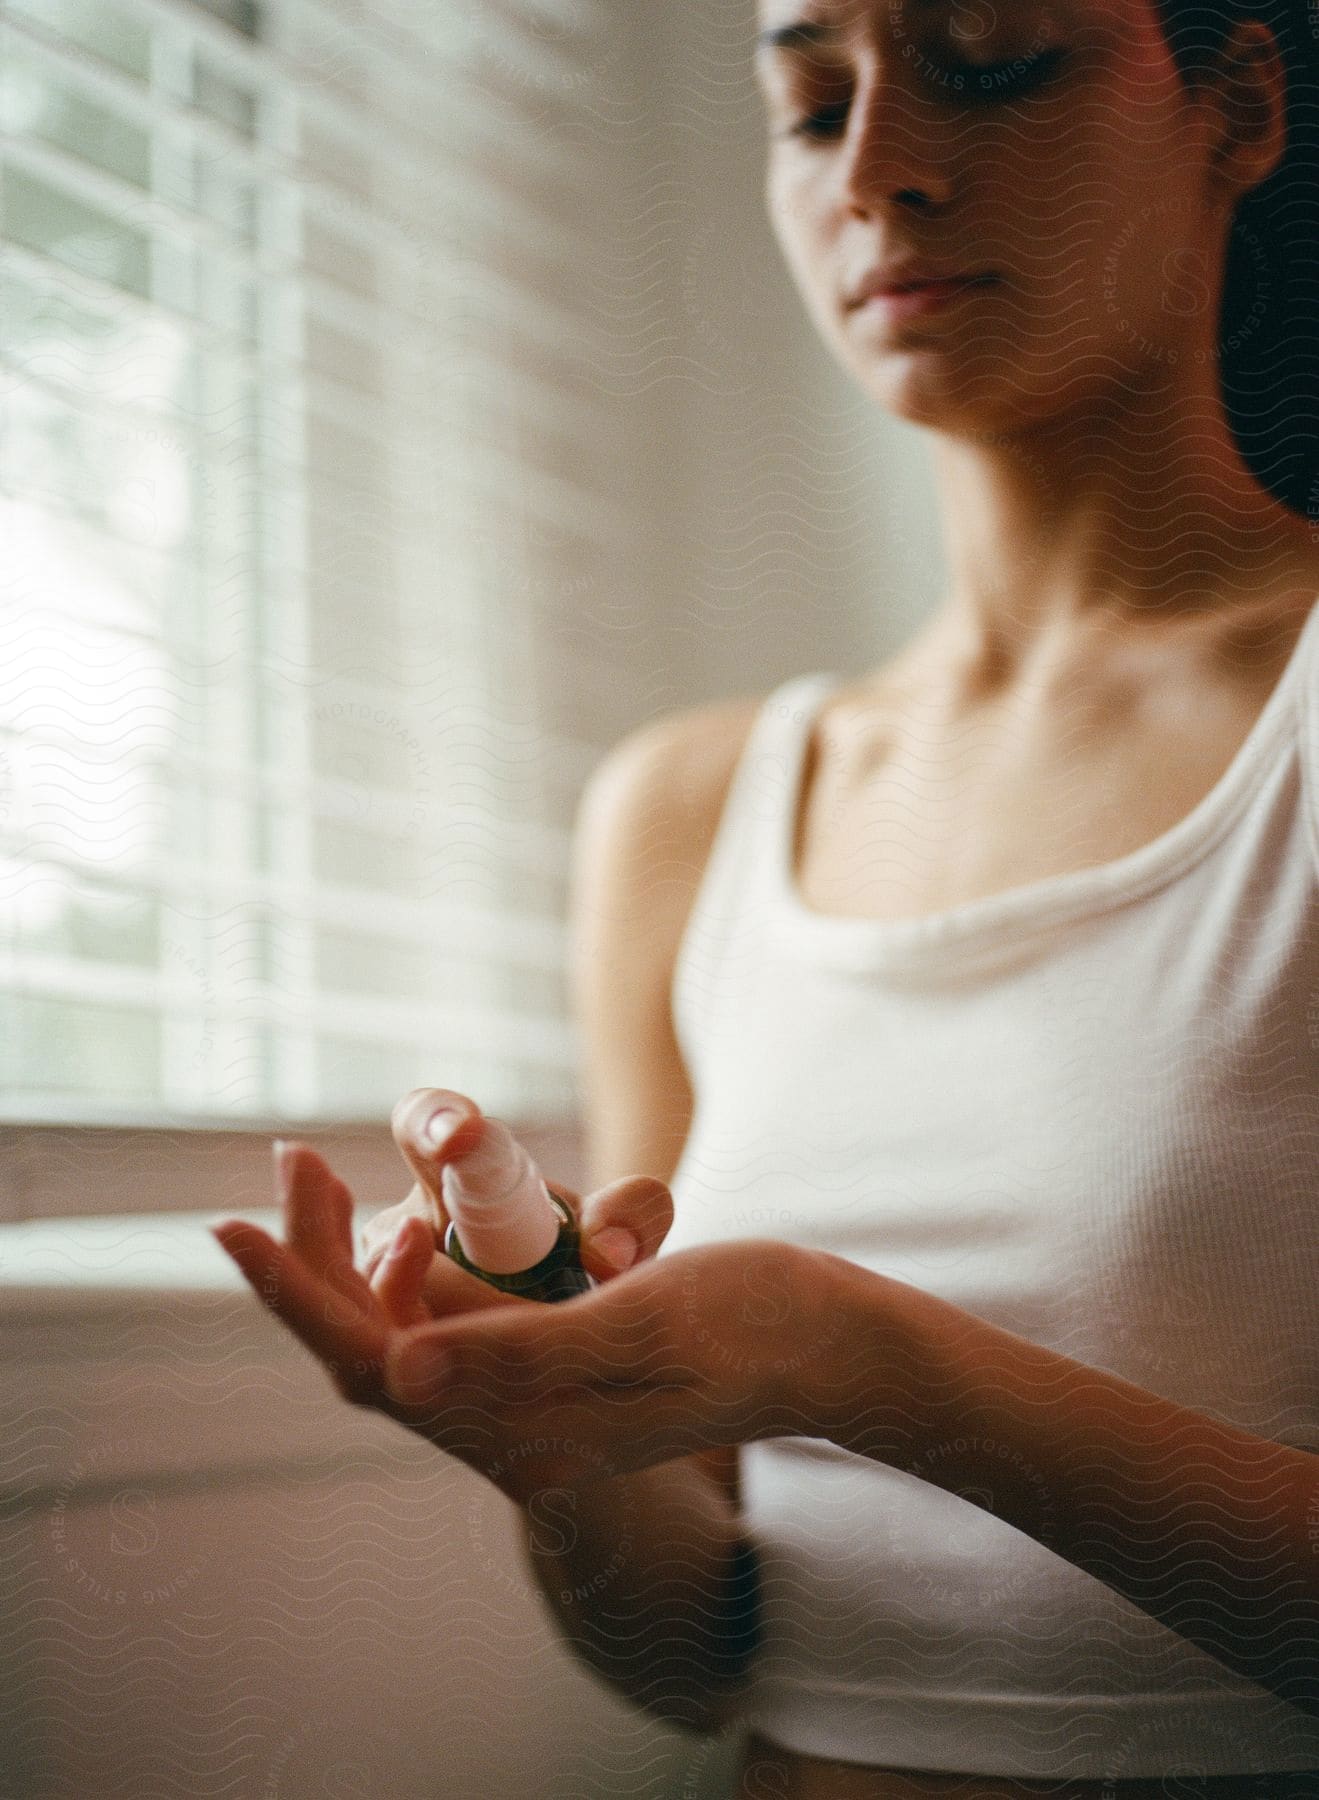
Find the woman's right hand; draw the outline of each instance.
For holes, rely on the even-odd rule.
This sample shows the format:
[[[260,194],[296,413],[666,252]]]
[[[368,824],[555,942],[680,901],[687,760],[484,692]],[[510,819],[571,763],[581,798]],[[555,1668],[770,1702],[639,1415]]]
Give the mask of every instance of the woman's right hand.
[[[479,1109],[470,1100],[452,1090],[415,1089],[396,1104],[391,1115],[391,1128],[397,1147],[418,1178],[405,1198],[368,1219],[360,1234],[362,1270],[370,1280],[407,1219],[417,1218],[430,1230],[436,1250],[441,1249],[448,1218],[442,1198],[441,1173],[445,1158],[426,1150],[421,1137],[427,1120],[442,1107],[453,1107],[466,1114],[480,1116]],[[460,1149],[470,1148],[474,1137],[470,1129],[454,1134]]]
[[[391,1112],[391,1128],[398,1148],[418,1179],[403,1200],[373,1215],[361,1231],[361,1268],[373,1290],[400,1324],[438,1319],[454,1308],[453,1262],[442,1250],[449,1219],[442,1195],[443,1162],[478,1145],[485,1116],[473,1100],[455,1090],[417,1088],[400,1100]],[[656,1254],[673,1223],[672,1199],[667,1185],[655,1178],[624,1177],[583,1198],[555,1181],[546,1181],[550,1191],[568,1207],[579,1225],[582,1266],[601,1284]],[[420,1233],[409,1227],[410,1255],[385,1261],[403,1229],[413,1218],[421,1221],[428,1233],[433,1256],[427,1263]],[[426,1124],[440,1110],[451,1111],[455,1118],[440,1149],[431,1148],[424,1137]],[[478,1285],[490,1304],[508,1298],[487,1282]]]

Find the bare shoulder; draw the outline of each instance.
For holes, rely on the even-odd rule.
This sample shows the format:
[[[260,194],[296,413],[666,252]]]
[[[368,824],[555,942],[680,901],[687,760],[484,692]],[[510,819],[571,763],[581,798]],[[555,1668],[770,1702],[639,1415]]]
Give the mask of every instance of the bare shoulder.
[[[639,1169],[669,1180],[687,1136],[694,1096],[674,1030],[670,991],[678,952],[741,748],[762,701],[752,698],[674,711],[641,726],[616,743],[593,772],[583,797],[575,836],[570,965],[576,1009],[583,1033],[583,1094],[594,1179],[600,1183]]]
[[[698,852],[708,848],[724,806],[732,778],[752,728],[765,703],[765,696],[743,696],[679,711],[658,722],[671,755],[670,769],[673,780],[669,792],[679,826],[691,832],[693,849]]]
[[[664,771],[679,779],[681,796],[698,805],[702,788],[718,783],[717,769],[723,765],[730,776],[753,722],[765,703],[765,696],[741,696],[670,711],[630,733],[610,755],[635,764],[653,763],[656,773]]]
[[[632,866],[617,872],[622,881],[630,874],[645,889],[652,928],[658,916],[679,914],[699,882],[735,771],[753,723],[764,704],[764,696],[741,696],[669,712],[629,733],[608,754],[592,778],[592,803],[601,815],[601,833]]]

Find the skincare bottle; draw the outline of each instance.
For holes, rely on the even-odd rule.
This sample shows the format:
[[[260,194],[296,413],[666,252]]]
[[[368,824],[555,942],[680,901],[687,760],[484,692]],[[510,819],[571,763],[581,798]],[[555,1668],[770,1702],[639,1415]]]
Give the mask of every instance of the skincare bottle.
[[[578,1225],[566,1204],[550,1193],[527,1151],[502,1121],[486,1117],[476,1146],[445,1161],[442,1172],[442,1195],[450,1219],[442,1249],[460,1266],[502,1291],[539,1301],[556,1302],[590,1290],[595,1284],[580,1262]]]

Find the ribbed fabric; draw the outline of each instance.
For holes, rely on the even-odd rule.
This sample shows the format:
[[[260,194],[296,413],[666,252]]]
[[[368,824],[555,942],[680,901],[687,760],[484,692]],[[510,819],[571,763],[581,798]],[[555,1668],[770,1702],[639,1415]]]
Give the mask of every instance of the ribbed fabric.
[[[764,703],[739,762],[675,966],[672,1013],[697,1098],[692,1128],[672,1184],[676,1221],[662,1252],[755,1236],[820,1247],[939,1295],[1009,1330],[1262,1436],[1319,1452],[1319,604],[1229,771],[1187,818],[1133,854],[914,920],[874,921],[813,913],[793,885],[791,842],[811,721],[841,677],[814,673],[782,683]],[[1319,1769],[1319,1723],[1233,1672],[1094,1579],[966,1499],[815,1438],[748,1443],[741,1451],[746,1528],[760,1555],[762,1641],[743,1718],[770,1739],[810,1755],[893,1767],[1117,1781],[1193,1769],[1220,1775]]]

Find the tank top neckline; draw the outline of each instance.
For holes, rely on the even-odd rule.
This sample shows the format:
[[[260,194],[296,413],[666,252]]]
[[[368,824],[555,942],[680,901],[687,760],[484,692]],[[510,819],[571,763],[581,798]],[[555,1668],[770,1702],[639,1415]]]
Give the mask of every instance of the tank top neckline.
[[[1319,596],[1315,596],[1284,669],[1227,769],[1192,811],[1149,843],[1110,861],[1044,878],[913,918],[877,919],[815,911],[804,902],[795,880],[794,841],[811,729],[822,705],[848,677],[832,670],[792,677],[770,693],[764,715],[778,728],[786,767],[785,797],[770,861],[770,918],[777,932],[826,959],[870,968],[917,969],[935,959],[942,972],[1043,931],[1141,898],[1171,882],[1207,855],[1241,816],[1285,743],[1300,744],[1298,683],[1319,631]]]

